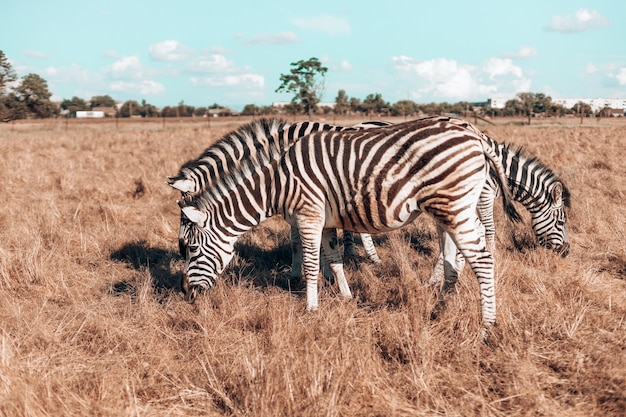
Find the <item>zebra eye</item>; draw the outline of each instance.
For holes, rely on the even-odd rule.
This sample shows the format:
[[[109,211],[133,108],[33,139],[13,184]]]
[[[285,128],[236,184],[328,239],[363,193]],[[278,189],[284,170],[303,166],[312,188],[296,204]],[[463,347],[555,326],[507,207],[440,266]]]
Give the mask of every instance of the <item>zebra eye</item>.
[[[199,245],[190,245],[188,246],[190,251],[193,252],[197,252],[199,248]]]

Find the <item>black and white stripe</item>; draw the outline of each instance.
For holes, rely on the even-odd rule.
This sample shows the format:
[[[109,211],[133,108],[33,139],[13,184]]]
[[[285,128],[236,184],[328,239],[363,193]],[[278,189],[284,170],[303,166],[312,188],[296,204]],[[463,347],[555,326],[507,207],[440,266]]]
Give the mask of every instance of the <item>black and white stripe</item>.
[[[245,125],[226,135],[213,145],[206,149],[199,157],[184,164],[175,177],[168,177],[168,184],[181,191],[183,200],[188,199],[208,188],[223,181],[224,177],[241,170],[252,172],[277,158],[297,139],[313,132],[324,131],[337,131],[363,129],[388,125],[391,123],[379,121],[366,121],[351,127],[344,127],[315,122],[290,123],[279,119],[262,119]],[[297,228],[292,233],[292,277],[300,277],[301,273],[302,254]],[[372,238],[366,234],[362,234],[361,239],[369,259],[375,263],[380,263]],[[179,236],[179,248],[181,256],[185,257],[184,237],[190,224],[181,213]],[[354,240],[351,231],[344,231],[344,249],[346,256],[354,256]],[[336,238],[334,231],[326,231],[323,239],[331,241]]]
[[[524,206],[531,215],[531,224],[539,244],[555,252],[564,257],[568,255],[570,248],[567,230],[567,220],[566,209],[570,207],[570,192],[561,179],[537,157],[518,147],[508,144],[501,144],[484,134],[484,139],[491,145],[503,166],[513,198]],[[477,206],[479,218],[485,229],[485,238],[493,253],[495,246],[495,224],[493,216],[494,201],[500,192],[500,186],[491,173],[483,189]],[[448,289],[452,289],[464,264],[463,260],[453,247],[443,247],[430,280],[430,284],[440,284],[444,280]],[[454,268],[444,270],[444,264],[448,267],[451,263]]]
[[[234,244],[240,235],[272,215],[281,214],[291,224],[299,228],[303,251],[303,269],[307,284],[307,309],[317,309],[317,281],[322,231],[335,228],[365,233],[377,233],[391,231],[412,222],[422,211],[430,214],[441,228],[448,233],[469,263],[478,279],[480,287],[483,323],[486,329],[495,322],[495,303],[493,258],[474,226],[477,221],[477,202],[492,165],[500,182],[505,210],[513,220],[520,218],[512,205],[503,169],[488,142],[468,123],[451,122],[447,117],[432,117],[390,126],[361,130],[323,131],[304,136],[293,143],[282,157],[250,175],[235,174],[181,204],[182,212],[193,224],[186,239],[187,250],[183,286],[187,296],[193,298],[198,287],[209,288],[232,257]]]

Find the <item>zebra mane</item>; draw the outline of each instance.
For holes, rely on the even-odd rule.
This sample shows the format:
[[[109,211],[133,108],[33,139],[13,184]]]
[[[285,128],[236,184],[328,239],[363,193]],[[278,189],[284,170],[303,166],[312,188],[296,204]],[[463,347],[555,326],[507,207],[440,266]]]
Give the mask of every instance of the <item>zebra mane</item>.
[[[502,143],[501,146],[503,150],[510,154],[514,154],[519,158],[525,160],[527,164],[532,165],[541,173],[544,178],[561,183],[562,187],[562,195],[564,206],[571,209],[570,191],[561,179],[536,156],[526,151],[526,149],[521,146],[508,143]],[[489,137],[489,139],[497,143],[496,141]]]
[[[257,121],[250,122],[227,134],[210,146],[197,158],[184,163],[175,177],[170,178],[170,183],[180,180],[191,180],[200,188],[191,194],[194,194],[214,185],[222,185],[228,187],[234,186],[242,175],[249,175],[265,165],[282,153],[285,145],[276,141],[275,134],[289,126],[288,122],[275,118],[269,119],[263,118]]]

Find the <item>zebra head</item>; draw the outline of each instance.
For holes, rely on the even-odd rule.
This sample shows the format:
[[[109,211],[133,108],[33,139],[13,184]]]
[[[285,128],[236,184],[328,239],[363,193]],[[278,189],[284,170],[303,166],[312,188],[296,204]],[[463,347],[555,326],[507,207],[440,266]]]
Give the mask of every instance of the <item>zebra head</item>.
[[[193,303],[199,290],[211,288],[214,284],[217,276],[223,271],[234,255],[234,244],[228,239],[218,236],[211,224],[211,214],[200,209],[188,203],[179,201],[178,203],[181,208],[181,226],[179,234],[179,249],[185,261],[181,283],[181,288],[185,296],[186,301]]]
[[[570,246],[567,231],[567,218],[565,209],[570,207],[570,195],[568,190],[560,181],[556,181],[552,185],[548,187],[546,199],[540,210],[532,212],[532,226],[538,240],[541,245],[558,253],[564,258],[569,254]]]

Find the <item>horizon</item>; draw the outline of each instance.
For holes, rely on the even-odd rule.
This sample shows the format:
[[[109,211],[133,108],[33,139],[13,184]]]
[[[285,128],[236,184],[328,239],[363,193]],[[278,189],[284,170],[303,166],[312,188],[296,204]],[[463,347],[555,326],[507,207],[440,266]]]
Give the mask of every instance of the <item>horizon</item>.
[[[1,46],[19,78],[34,72],[46,80],[54,102],[76,96],[86,101],[97,95],[110,95],[115,101],[144,100],[160,108],[183,103],[196,107],[206,107],[216,103],[240,112],[247,103],[262,106],[292,99],[289,93],[275,93],[281,74],[289,73],[292,62],[317,57],[328,70],[322,102],[333,102],[339,90],[362,100],[369,94],[379,94],[391,104],[405,99],[420,103],[482,102],[492,98],[514,97],[519,92],[539,92],[557,98],[626,98],[626,55],[618,42],[625,37],[626,4],[603,1],[557,1],[546,3],[503,4],[491,0],[475,5],[453,0],[446,9],[427,3],[397,1],[374,11],[362,3],[320,1],[313,5],[290,4],[273,0],[249,13],[247,1],[213,5],[201,4],[171,10],[164,1],[126,3],[116,0],[103,5],[92,3],[50,3],[39,0],[7,6],[0,36],[11,41]],[[54,27],[42,36],[41,28],[49,28],[52,15]]]

